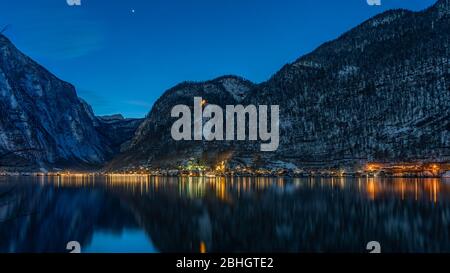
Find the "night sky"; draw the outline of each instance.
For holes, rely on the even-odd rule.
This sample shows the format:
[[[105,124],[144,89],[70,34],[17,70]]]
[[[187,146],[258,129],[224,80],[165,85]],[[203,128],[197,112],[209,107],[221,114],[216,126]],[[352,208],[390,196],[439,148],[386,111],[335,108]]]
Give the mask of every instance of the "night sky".
[[[142,117],[147,114],[156,100],[164,91],[182,81],[203,81],[227,74],[239,75],[257,83],[266,80],[285,64],[311,51],[322,43],[336,37],[374,15],[390,8],[405,8],[413,10],[421,10],[433,4],[436,0],[382,0],[382,6],[370,6],[363,0],[81,0],[81,7],[68,6],[65,0],[0,0],[0,26],[11,25],[5,34],[13,41],[18,48],[62,79],[76,85],[78,94],[92,105],[97,115],[121,113],[128,117]]]

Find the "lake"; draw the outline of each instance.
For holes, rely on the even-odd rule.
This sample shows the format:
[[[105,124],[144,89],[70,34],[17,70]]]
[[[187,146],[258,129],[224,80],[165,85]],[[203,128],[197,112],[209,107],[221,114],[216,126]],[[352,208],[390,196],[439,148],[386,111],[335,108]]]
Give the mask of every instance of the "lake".
[[[66,176],[62,177],[0,177],[0,252],[70,252],[65,248],[69,241],[79,241],[82,252],[97,253],[218,252],[368,252],[365,247],[369,241],[378,241],[381,245],[382,252],[450,252],[450,181],[441,179],[365,178],[211,178],[128,176]]]

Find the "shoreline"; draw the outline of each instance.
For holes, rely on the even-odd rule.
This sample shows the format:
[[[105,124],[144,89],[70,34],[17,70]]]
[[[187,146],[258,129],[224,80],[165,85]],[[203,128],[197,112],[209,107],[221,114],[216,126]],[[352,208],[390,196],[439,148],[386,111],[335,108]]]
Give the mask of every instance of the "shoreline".
[[[66,177],[73,178],[80,177],[78,178],[93,177],[161,177],[184,178],[204,178],[208,179],[223,178],[276,178],[280,179],[309,178],[328,178],[332,179],[359,178],[384,179],[395,179],[399,178],[416,179],[450,179],[450,176],[438,175],[379,175],[366,174],[344,175],[318,174],[287,175],[260,175],[238,174],[196,175],[186,175],[178,174],[174,175],[166,174],[144,173],[99,173],[95,172],[77,173],[49,173],[45,174],[41,173],[30,173],[25,172],[21,173],[0,173],[0,177]]]

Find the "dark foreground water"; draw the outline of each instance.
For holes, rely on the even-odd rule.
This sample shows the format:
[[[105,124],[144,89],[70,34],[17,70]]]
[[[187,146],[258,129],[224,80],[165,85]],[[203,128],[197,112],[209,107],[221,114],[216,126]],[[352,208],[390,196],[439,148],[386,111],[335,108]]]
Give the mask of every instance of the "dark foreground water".
[[[405,179],[327,178],[319,179],[235,178],[183,178],[135,177],[0,177],[0,252],[68,252],[65,247],[69,241],[79,241],[83,252],[271,252],[367,252],[366,246],[369,241],[379,241],[383,252],[450,252],[450,181],[435,179]]]

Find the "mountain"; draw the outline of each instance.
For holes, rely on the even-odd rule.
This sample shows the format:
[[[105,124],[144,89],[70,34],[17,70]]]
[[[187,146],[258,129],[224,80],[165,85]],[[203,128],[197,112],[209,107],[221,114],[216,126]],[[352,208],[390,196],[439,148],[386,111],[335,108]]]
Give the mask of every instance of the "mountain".
[[[239,77],[233,76],[225,76],[210,81],[197,83],[193,82],[185,82],[178,85],[165,92],[162,96],[156,103],[148,116],[138,129],[127,150],[109,163],[108,169],[120,168],[125,164],[131,166],[152,164],[156,166],[166,167],[177,166],[192,157],[197,158],[201,158],[207,161],[209,157],[213,164],[219,156],[229,150],[233,143],[224,143],[200,141],[183,141],[177,142],[172,139],[171,134],[172,121],[171,112],[173,106],[181,104],[192,106],[194,102],[193,97],[201,97],[210,104],[215,104],[223,106],[240,103],[249,91],[256,86],[249,81]]]
[[[90,106],[77,96],[74,86],[59,79],[34,61],[22,53],[4,36],[0,34],[0,168],[10,170],[34,170],[42,168],[46,169],[55,167],[62,168],[82,168],[100,166],[107,160],[111,158],[117,150],[118,140],[105,137],[107,129],[111,127],[109,123],[95,117]],[[132,127],[137,128],[136,121],[132,121],[131,127],[127,129],[129,139],[133,134]],[[127,137],[122,136],[117,139],[127,139]],[[121,123],[119,127],[125,127]]]
[[[174,167],[192,157],[212,164],[225,158],[230,165],[267,166],[278,165],[308,167],[352,166],[371,161],[401,162],[410,161],[448,161],[450,157],[450,9],[448,0],[441,0],[428,9],[420,12],[404,10],[391,10],[370,19],[336,39],[324,44],[312,52],[285,66],[266,82],[256,85],[235,77],[220,79],[202,83],[185,83],[171,89],[160,98],[136,134],[128,150],[111,163],[109,167],[114,169],[145,165]],[[177,104],[192,105],[194,96],[203,96],[209,103],[221,105],[230,104],[280,105],[280,148],[275,152],[259,152],[259,142],[217,142],[195,141],[175,142],[170,136],[170,127],[175,120],[170,115],[170,109]],[[233,91],[222,83],[231,79],[234,87],[243,96],[233,96]]]
[[[390,162],[421,161],[448,161],[450,157],[450,87],[449,42],[450,36],[449,1],[441,0],[427,10],[420,12],[412,12],[404,10],[392,10],[372,18],[333,41],[323,45],[311,53],[284,67],[268,81],[251,92],[245,103],[266,103],[279,104],[281,111],[281,145],[277,152],[268,156],[272,162],[274,158],[293,160],[297,165],[338,164],[348,165],[357,162],[379,161]]]
[[[95,127],[102,138],[108,145],[113,151],[114,155],[119,153],[127,149],[130,144],[133,137],[136,131],[144,120],[145,119],[141,119],[125,118],[122,115],[118,114],[119,115],[103,116],[96,117]]]

